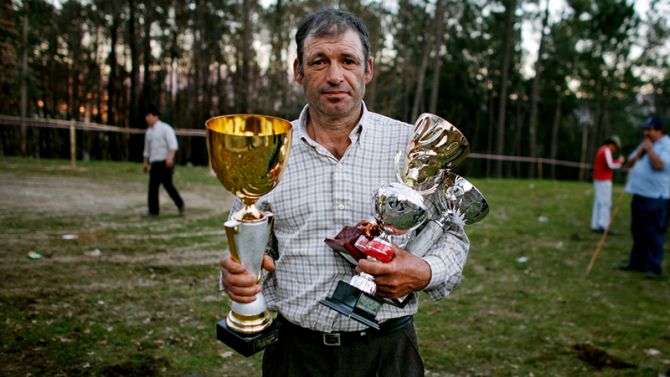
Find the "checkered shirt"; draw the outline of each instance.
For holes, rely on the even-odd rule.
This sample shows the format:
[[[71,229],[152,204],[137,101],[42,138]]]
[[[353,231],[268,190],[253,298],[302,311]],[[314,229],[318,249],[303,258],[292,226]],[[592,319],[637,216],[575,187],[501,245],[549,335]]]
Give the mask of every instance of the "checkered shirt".
[[[319,301],[331,296],[340,280],[347,282],[356,274],[354,267],[324,243],[324,238],[334,238],[344,226],[357,224],[360,220],[374,218],[373,192],[382,185],[397,181],[394,166],[394,158],[399,151],[403,151],[412,134],[411,125],[368,111],[363,103],[363,113],[359,123],[350,134],[351,144],[339,161],[329,151],[309,137],[306,130],[308,107],[304,107],[299,119],[293,122],[293,139],[286,168],[277,186],[257,202],[258,207],[274,214],[275,269],[273,273],[264,273],[263,292],[271,310],[277,311],[288,320],[302,327],[325,332],[363,330],[365,326],[319,303]],[[469,241],[461,226],[451,227],[423,258],[430,266],[432,274],[431,280],[425,291],[435,300],[444,298],[460,283],[469,248]],[[410,301],[403,309],[387,304],[383,305],[376,317],[378,321],[417,313],[419,297],[414,292]],[[240,201],[236,200],[230,213],[242,207]]]

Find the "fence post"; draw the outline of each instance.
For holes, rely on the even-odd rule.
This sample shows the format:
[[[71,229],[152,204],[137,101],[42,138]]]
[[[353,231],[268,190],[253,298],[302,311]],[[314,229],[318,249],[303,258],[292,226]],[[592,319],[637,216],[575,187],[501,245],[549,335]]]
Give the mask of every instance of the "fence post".
[[[76,141],[75,122],[76,121],[72,120],[70,126],[70,159],[71,167],[72,169],[76,169]]]

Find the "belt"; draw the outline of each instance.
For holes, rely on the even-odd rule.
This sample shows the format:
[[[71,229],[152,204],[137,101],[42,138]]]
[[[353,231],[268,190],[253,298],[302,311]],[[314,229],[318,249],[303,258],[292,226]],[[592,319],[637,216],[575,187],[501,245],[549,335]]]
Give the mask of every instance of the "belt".
[[[380,324],[380,330],[372,329],[368,329],[360,331],[344,332],[323,332],[307,329],[296,325],[290,322],[282,316],[278,314],[277,319],[283,325],[280,329],[284,334],[281,335],[286,336],[296,337],[308,342],[330,346],[344,346],[359,343],[364,343],[384,336],[402,329],[410,325],[413,321],[413,316],[406,316],[390,319]]]

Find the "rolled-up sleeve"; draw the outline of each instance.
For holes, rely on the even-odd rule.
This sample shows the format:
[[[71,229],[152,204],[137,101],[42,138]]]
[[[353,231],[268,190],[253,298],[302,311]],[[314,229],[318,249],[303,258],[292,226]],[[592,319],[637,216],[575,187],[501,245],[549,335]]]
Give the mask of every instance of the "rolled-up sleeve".
[[[175,132],[172,128],[169,128],[166,137],[169,151],[178,149],[178,144]]]
[[[462,279],[462,274],[469,252],[470,242],[462,226],[455,226],[450,227],[423,258],[430,266],[432,275],[429,283],[424,291],[430,295],[432,299],[437,300],[443,299],[451,293],[460,283]]]

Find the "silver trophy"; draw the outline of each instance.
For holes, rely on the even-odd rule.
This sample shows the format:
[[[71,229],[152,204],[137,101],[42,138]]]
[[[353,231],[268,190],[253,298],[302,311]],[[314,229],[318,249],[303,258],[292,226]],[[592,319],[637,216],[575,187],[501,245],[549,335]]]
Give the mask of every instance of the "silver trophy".
[[[393,258],[394,252],[390,239],[391,236],[400,236],[411,232],[426,222],[429,217],[428,210],[424,202],[424,197],[417,192],[400,183],[392,183],[381,187],[373,194],[373,201],[375,209],[375,218],[371,221],[364,221],[358,224],[356,228],[347,227],[334,239],[326,239],[326,243],[355,265],[358,259],[364,258],[388,264]],[[332,296],[321,301],[321,303],[333,309],[373,328],[379,329],[379,325],[375,319],[377,312],[385,300],[376,296],[376,286],[373,276],[362,272],[353,277],[349,283],[340,280],[336,289]],[[352,228],[355,233],[348,233]]]
[[[489,206],[482,193],[466,179],[454,173],[449,172],[437,190],[431,195],[429,201],[434,204],[436,215],[431,218],[415,237],[408,242],[405,249],[422,258],[437,240],[451,227],[460,227],[481,221],[489,213]]]

